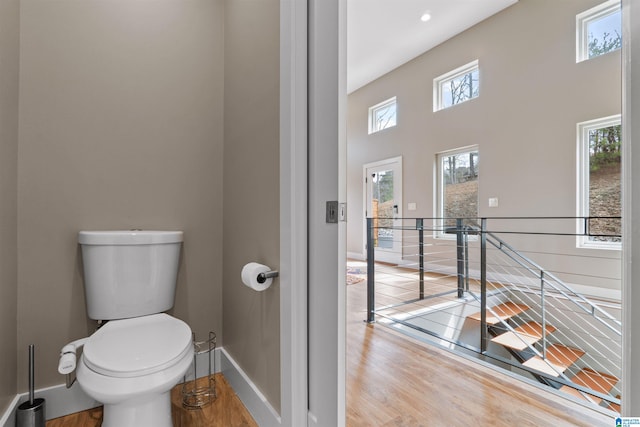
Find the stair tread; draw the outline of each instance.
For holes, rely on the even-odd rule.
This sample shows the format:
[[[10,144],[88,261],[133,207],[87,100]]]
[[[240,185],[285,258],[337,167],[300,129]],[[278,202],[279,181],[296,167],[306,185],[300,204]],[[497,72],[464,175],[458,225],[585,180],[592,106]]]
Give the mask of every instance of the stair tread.
[[[487,314],[486,319],[487,324],[494,325],[500,322],[501,319],[506,320],[519,314],[529,309],[529,307],[523,304],[519,304],[509,301],[495,306],[491,309],[496,313],[497,317],[487,310]],[[481,322],[481,312],[477,312],[467,317]]]
[[[620,380],[612,375],[596,371],[590,368],[583,368],[578,374],[571,379],[574,383],[585,387],[603,394],[607,394],[615,385]],[[586,400],[588,400],[577,390],[565,385],[560,388],[560,390]],[[597,404],[601,403],[602,399],[598,397],[589,395],[590,398]]]
[[[621,405],[619,404],[613,403],[609,403],[608,406],[610,409],[616,412],[621,413]],[[616,395],[616,398],[619,399],[622,397],[620,395]]]
[[[546,361],[539,356],[535,356],[526,361],[523,365],[537,370],[553,376],[558,376],[585,354],[584,351],[559,344],[553,344],[547,347],[546,356]]]
[[[538,341],[543,337],[541,324],[531,321],[514,329],[514,332],[509,331],[491,339],[492,342],[517,350],[523,350],[529,346],[527,345],[532,345]],[[545,336],[546,335],[556,330],[556,328],[547,324]]]

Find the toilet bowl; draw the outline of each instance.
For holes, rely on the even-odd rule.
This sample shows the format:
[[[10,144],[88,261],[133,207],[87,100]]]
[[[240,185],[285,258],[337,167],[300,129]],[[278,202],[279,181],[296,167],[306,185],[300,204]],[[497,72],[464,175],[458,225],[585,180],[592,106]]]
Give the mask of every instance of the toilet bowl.
[[[72,342],[62,347],[58,369],[61,374],[68,375],[77,369],[78,384],[92,398],[104,404],[102,427],[172,427],[170,389],[182,379],[192,362],[194,353],[191,330],[185,322],[163,313],[173,308],[183,236],[181,231],[150,231],[137,230],[83,231],[78,232],[78,242],[81,247],[86,307],[89,318],[100,321],[102,325],[93,335]],[[84,345],[84,352],[79,362],[76,357],[76,350]]]
[[[171,427],[171,416],[170,391],[182,378],[191,364],[194,352],[191,331],[188,325],[182,321],[163,313],[108,322],[85,341],[83,354],[77,368],[77,377],[79,385],[91,397],[104,404],[102,427]]]

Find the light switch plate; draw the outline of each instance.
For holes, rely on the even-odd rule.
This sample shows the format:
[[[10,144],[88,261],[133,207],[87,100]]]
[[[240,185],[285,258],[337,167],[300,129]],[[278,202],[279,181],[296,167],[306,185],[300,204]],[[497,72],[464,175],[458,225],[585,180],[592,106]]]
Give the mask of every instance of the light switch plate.
[[[417,208],[417,204],[414,202],[409,202],[407,206],[408,211],[415,211]]]
[[[488,199],[488,203],[489,207],[498,207],[499,205],[499,200],[497,197],[493,197]]]

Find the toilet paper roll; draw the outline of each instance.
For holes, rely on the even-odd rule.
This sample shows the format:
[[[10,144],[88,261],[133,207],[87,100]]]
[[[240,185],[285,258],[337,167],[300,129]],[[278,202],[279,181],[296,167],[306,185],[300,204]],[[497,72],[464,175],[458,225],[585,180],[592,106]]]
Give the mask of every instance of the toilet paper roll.
[[[259,273],[265,273],[271,271],[270,267],[254,262],[250,262],[243,267],[241,274],[242,282],[247,286],[257,291],[263,291],[267,289],[271,284],[273,280],[272,278],[268,278],[264,283],[259,283],[258,278]]]

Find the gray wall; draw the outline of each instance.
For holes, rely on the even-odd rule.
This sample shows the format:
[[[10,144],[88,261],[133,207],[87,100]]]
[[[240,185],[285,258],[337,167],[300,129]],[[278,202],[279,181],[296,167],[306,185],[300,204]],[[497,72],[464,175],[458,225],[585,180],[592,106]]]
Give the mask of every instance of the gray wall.
[[[625,284],[623,304],[623,346],[624,350],[623,369],[626,375],[622,395],[623,416],[631,417],[640,412],[640,364],[637,357],[640,352],[640,313],[636,308],[640,302],[640,293],[638,289],[640,274],[640,260],[637,249],[640,245],[640,228],[637,223],[640,216],[640,187],[637,183],[637,175],[640,170],[640,151],[637,141],[640,135],[640,85],[634,83],[640,79],[640,4],[634,0],[622,0],[629,31],[624,34],[628,39],[625,61],[625,88],[624,111],[626,123],[624,127],[625,137],[635,142],[625,147],[623,167],[629,168],[629,176],[625,183],[627,185],[625,195],[625,215],[630,221],[625,222],[625,245],[629,245],[630,250],[625,251]],[[635,174],[636,180],[632,179]]]
[[[64,382],[56,370],[59,350],[66,342],[91,334],[94,324],[86,319],[81,268],[75,234],[82,229],[178,229],[186,232],[174,314],[188,322],[198,336],[222,329],[222,272],[223,33],[223,5],[221,0],[149,1],[114,0],[76,1],[23,0],[21,14],[20,129],[18,178],[18,379],[26,378],[26,345],[34,343],[37,349],[38,388]],[[26,384],[20,381],[19,390],[24,391]]]
[[[226,0],[225,15],[224,189],[224,274],[223,301],[224,311],[223,332],[226,349],[263,393],[276,410],[280,410],[280,312],[278,279],[268,290],[259,293],[244,286],[240,280],[241,269],[246,262],[255,261],[277,269],[279,262],[279,0]]]
[[[16,378],[15,371],[17,352],[17,273],[16,269],[17,241],[16,215],[17,211],[17,158],[18,136],[19,26],[19,0],[1,0],[0,5],[0,344],[0,395],[0,414],[16,394]]]
[[[519,2],[355,92],[348,98],[348,252],[363,254],[363,199],[362,164],[403,155],[404,217],[434,217],[434,158],[438,152],[478,144],[480,153],[479,216],[576,216],[576,123],[621,113],[621,63],[619,51],[577,64],[575,60],[575,15],[601,2],[596,0],[520,0]],[[434,113],[432,107],[433,78],[479,58],[481,79],[480,98]],[[393,96],[398,96],[398,126],[367,136],[367,108]],[[590,255],[615,259],[610,264],[613,275],[620,277],[619,251],[588,250]],[[575,253],[575,239],[566,239],[554,250]],[[619,281],[611,280],[603,284],[591,282],[587,285],[619,288]],[[499,197],[499,208],[488,208],[488,197]],[[583,259],[577,268],[602,268]],[[417,210],[410,212],[405,208],[409,202],[417,203]]]

